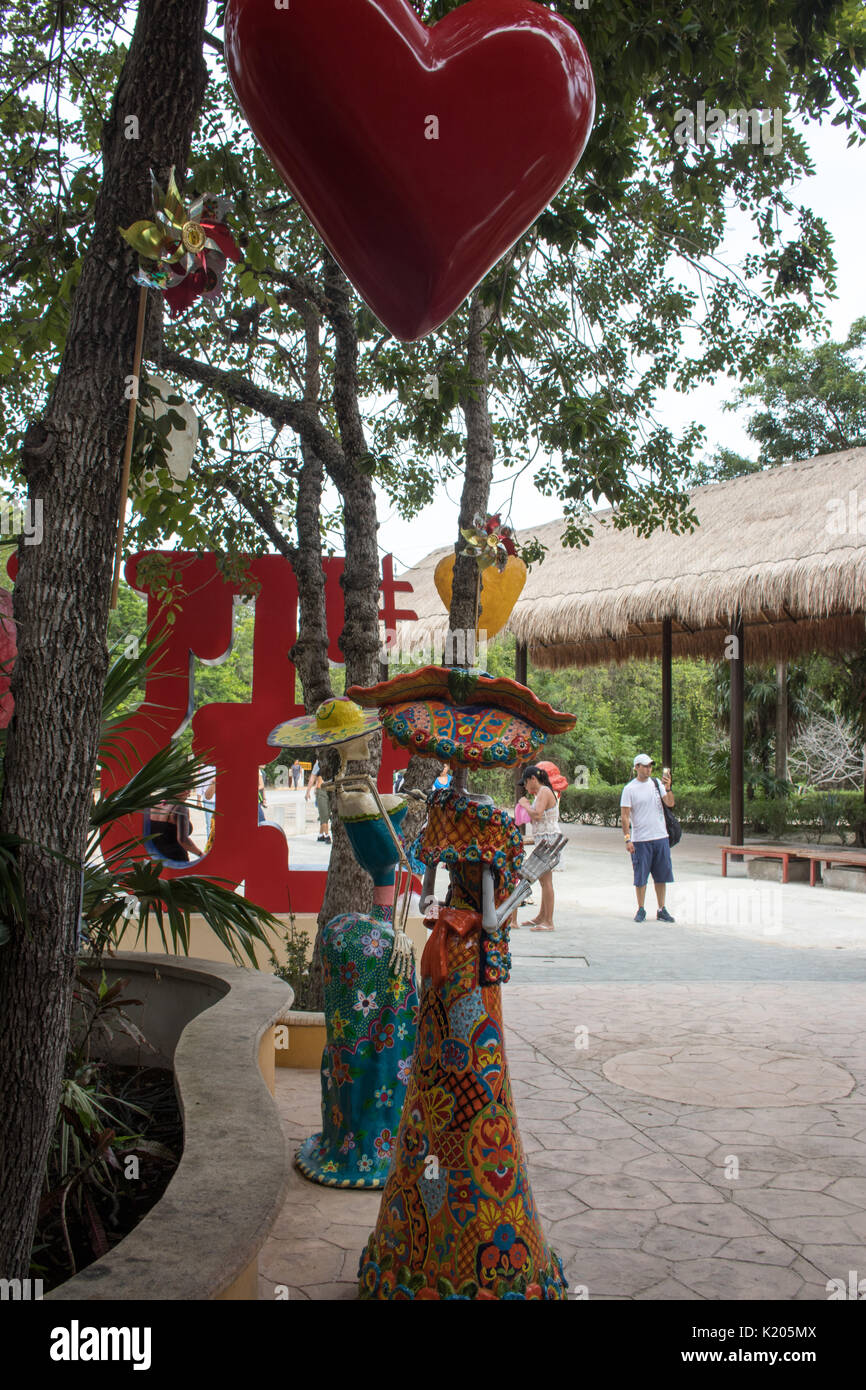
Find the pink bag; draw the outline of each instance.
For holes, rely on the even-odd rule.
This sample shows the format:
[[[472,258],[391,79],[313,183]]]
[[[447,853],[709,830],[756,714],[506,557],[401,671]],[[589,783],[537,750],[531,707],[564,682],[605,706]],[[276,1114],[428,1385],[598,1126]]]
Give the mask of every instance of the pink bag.
[[[514,814],[515,823],[518,827],[530,823],[531,818],[527,809],[519,804],[516,804]]]

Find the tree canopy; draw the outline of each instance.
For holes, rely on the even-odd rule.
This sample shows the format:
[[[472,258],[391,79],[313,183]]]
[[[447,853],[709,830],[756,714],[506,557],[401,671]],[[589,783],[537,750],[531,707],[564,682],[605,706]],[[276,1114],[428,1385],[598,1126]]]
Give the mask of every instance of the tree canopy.
[[[759,445],[758,466],[763,466],[866,446],[866,316],[854,322],[844,343],[826,342],[810,348],[794,348],[770,363],[741,390],[728,409],[751,409],[745,431]]]
[[[703,436],[696,424],[678,439],[654,411],[658,393],[670,384],[684,390],[725,370],[746,374],[812,326],[835,285],[831,241],[823,222],[793,202],[791,184],[811,166],[800,128],[792,121],[831,118],[862,140],[866,105],[858,100],[857,77],[866,57],[866,24],[861,6],[848,0],[670,4],[556,6],[582,33],[600,92],[597,123],[581,166],[532,229],[488,277],[481,294],[493,311],[486,336],[496,450],[518,469],[541,453],[540,487],[563,498],[572,541],[586,538],[588,505],[604,497],[616,506],[623,525],[689,524],[682,484]],[[125,50],[131,11],[83,2],[37,19],[21,2],[7,6],[10,40],[2,58],[2,124],[12,171],[1,206],[0,369],[5,388],[3,474],[14,485],[17,449],[28,419],[38,412],[57,365],[99,178],[98,138]],[[222,6],[211,15],[207,53],[211,77],[195,138],[187,189],[227,194],[244,260],[216,311],[201,303],[164,333],[170,359],[207,364],[296,406],[303,400],[313,317],[321,327],[319,417],[334,431],[334,336],[327,317],[321,244],[252,138],[226,79],[219,37]],[[296,409],[275,420],[221,378],[200,376],[197,398],[206,425],[187,490],[140,501],[128,539],[131,548],[176,535],[186,547],[257,550],[266,545],[261,516],[291,534],[300,465]],[[355,299],[359,354],[358,386],[370,445],[363,464],[404,516],[412,516],[463,463],[466,444],[458,404],[472,388],[466,360],[467,306],[421,344],[397,343]],[[678,112],[697,109],[698,100],[728,112],[757,108],[784,112],[781,149],[740,139],[733,123],[702,144],[677,142]],[[718,255],[733,208],[753,219],[755,244],[744,267],[725,266]],[[430,21],[455,6],[439,1],[416,8]]]

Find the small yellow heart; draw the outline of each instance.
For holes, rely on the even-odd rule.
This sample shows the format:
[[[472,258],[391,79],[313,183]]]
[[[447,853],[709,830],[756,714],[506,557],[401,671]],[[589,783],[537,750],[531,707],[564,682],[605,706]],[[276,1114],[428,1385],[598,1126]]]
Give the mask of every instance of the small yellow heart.
[[[488,639],[497,634],[505,625],[526,582],[527,570],[525,563],[516,556],[508,556],[504,570],[499,571],[494,564],[484,570],[481,577],[480,613],[475,633],[485,632]],[[434,583],[446,609],[450,611],[455,555],[447,555],[439,561],[434,572]]]

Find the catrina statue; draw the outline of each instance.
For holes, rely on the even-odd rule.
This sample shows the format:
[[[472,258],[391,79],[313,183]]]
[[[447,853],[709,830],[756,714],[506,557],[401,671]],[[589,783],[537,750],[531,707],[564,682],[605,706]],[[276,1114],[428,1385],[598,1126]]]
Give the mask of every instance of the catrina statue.
[[[510,977],[508,921],[537,878],[557,863],[565,838],[543,844],[524,865],[522,838],[509,812],[496,808],[489,797],[450,787],[430,794],[427,821],[414,850],[426,867],[422,900],[430,933],[420,967],[421,1000],[416,1047],[391,1171],[383,1194],[378,1221],[360,1261],[360,1297],[370,1299],[565,1299],[567,1286],[560,1261],[546,1243],[533,1198],[510,1085],[503,1030],[501,987]],[[470,671],[429,667],[366,689],[353,686],[348,694],[361,705],[378,708],[387,734],[400,746],[460,767],[509,767],[533,759],[547,734],[566,731],[575,718],[552,709],[519,684]],[[437,864],[446,867],[450,884],[442,905],[433,896]]]
[[[336,1187],[375,1188],[383,1186],[392,1161],[415,1041],[418,1007],[411,942],[404,929],[409,894],[403,896],[401,923],[394,922],[398,866],[409,869],[399,830],[407,809],[407,798],[380,794],[370,776],[348,774],[347,763],[369,758],[368,736],[380,727],[379,717],[365,713],[348,698],[335,698],[322,703],[315,715],[287,721],[271,732],[269,744],[297,749],[336,746],[340,756],[340,773],[325,788],[333,797],[357,861],[374,879],[374,904],[370,914],[344,913],[328,921],[322,932],[322,959],[327,1040],[321,1060],[322,1129],[303,1142],[296,1156],[297,1167],[310,1180]]]

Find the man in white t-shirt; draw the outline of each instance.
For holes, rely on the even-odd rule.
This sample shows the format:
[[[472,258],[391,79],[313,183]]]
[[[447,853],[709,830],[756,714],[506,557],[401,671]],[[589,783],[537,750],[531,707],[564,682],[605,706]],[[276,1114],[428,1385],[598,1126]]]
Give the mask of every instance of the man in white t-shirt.
[[[621,820],[627,848],[632,857],[638,909],[634,921],[646,921],[645,898],[648,879],[652,874],[658,903],[657,919],[666,922],[675,921],[665,907],[666,884],[673,881],[669,839],[662,806],[662,795],[666,805],[673,808],[675,801],[671,789],[671,774],[665,769],[662,778],[663,793],[659,792],[658,784],[652,775],[653,760],[645,754],[639,754],[634,761],[634,778],[624,787],[621,798]]]

